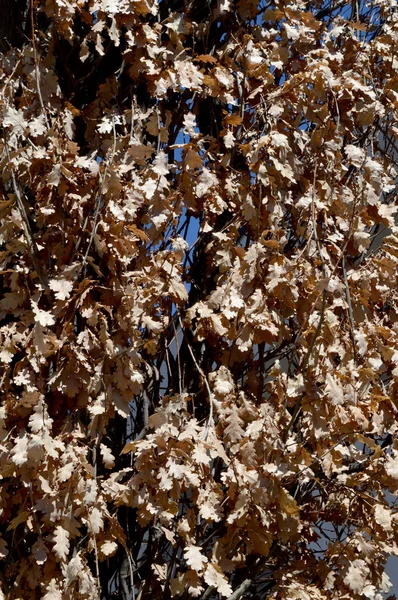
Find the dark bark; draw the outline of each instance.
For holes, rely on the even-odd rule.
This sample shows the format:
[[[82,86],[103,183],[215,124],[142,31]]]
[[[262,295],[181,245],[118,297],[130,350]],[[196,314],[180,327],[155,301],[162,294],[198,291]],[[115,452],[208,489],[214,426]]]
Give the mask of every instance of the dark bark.
[[[11,47],[21,47],[26,39],[29,19],[28,15],[29,11],[29,0],[0,0],[0,51],[4,53]]]

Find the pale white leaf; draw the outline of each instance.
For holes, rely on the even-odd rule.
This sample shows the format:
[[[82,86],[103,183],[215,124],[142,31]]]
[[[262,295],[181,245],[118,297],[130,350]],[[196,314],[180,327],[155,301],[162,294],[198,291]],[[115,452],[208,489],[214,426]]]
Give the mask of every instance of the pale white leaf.
[[[347,145],[345,148],[345,152],[351,164],[355,165],[353,166],[359,167],[364,163],[365,157],[365,153],[364,149],[358,147],[353,145]]]
[[[45,121],[44,114],[42,114],[29,122],[29,127],[30,133],[34,136],[38,136],[44,134],[46,131],[46,125]]]
[[[190,60],[185,60],[183,61],[177,61],[175,65],[176,72],[179,79],[180,85],[185,88],[191,89],[200,89],[204,78],[203,74],[199,70]]]
[[[287,38],[290,40],[295,41],[300,37],[300,33],[298,29],[289,25],[290,24],[284,23],[284,27],[286,32]]]
[[[28,451],[28,438],[25,433],[18,438],[14,447],[11,451],[12,460],[17,466],[21,466],[23,464],[27,462],[28,458],[27,449]]]
[[[53,420],[49,417],[46,403],[44,401],[41,397],[38,403],[34,408],[34,411],[31,415],[29,419],[29,425],[31,429],[32,433],[37,433],[42,430],[47,429],[47,430],[51,427]]]
[[[51,187],[58,186],[61,180],[62,175],[61,166],[59,163],[52,168],[51,172],[47,175],[46,182],[47,184],[53,186]]]
[[[375,520],[382,528],[387,530],[391,528],[392,517],[391,516],[391,511],[380,504],[377,504],[375,508]]]
[[[108,116],[104,116],[101,121],[101,122],[97,127],[98,132],[101,134],[107,134],[112,132],[115,125],[117,125],[121,124],[121,121],[120,116],[116,115],[110,115]]]
[[[55,324],[55,319],[52,313],[43,310],[38,308],[38,303],[31,299],[32,310],[34,315],[34,320],[43,326],[50,326]]]
[[[152,169],[156,174],[160,176],[164,176],[169,174],[170,166],[168,162],[167,156],[163,150],[160,150],[160,151],[155,158],[153,162]]]
[[[343,388],[339,384],[337,380],[329,373],[326,376],[326,382],[325,391],[329,397],[333,404],[344,404],[344,395]]]
[[[214,391],[218,394],[222,396],[228,395],[234,391],[234,386],[231,375],[229,371],[225,366],[221,366],[217,372],[215,376],[214,387]]]
[[[75,464],[71,461],[67,463],[64,466],[59,469],[57,474],[58,476],[58,480],[62,482],[66,481],[70,478],[73,473],[75,468]]]
[[[398,210],[398,206],[393,204],[385,205],[387,204],[380,204],[377,208],[379,214],[381,218],[385,220],[391,228],[394,228],[395,224],[394,216]]]
[[[79,552],[75,557],[70,560],[65,569],[65,582],[68,587],[73,581],[74,581],[78,578],[84,567]]]
[[[97,481],[94,479],[90,479],[86,481],[86,491],[84,497],[84,501],[88,504],[92,504],[96,501],[98,492],[98,488]]]
[[[235,144],[236,141],[235,136],[234,136],[232,131],[228,131],[224,137],[224,144],[227,149],[228,149],[232,148]]]
[[[184,557],[188,565],[197,572],[201,572],[203,570],[204,566],[208,561],[207,557],[202,554],[200,547],[192,545],[185,547],[184,553]]]
[[[163,330],[164,326],[161,322],[157,321],[156,321],[149,315],[143,315],[142,319],[142,323],[143,327],[145,327],[150,331],[157,333],[159,333]]]
[[[367,577],[369,570],[364,560],[360,559],[355,559],[351,564],[348,569],[347,574],[343,581],[353,592],[357,594],[361,594],[364,588]]]
[[[65,561],[66,558],[69,552],[70,543],[69,540],[69,532],[61,526],[57,526],[54,533],[53,540],[55,543],[53,549],[57,556],[61,561]]]
[[[204,579],[207,584],[216,588],[216,589],[222,596],[227,597],[231,595],[233,591],[225,576],[221,571],[219,567],[213,563],[210,563],[207,568],[204,575]]]
[[[55,579],[52,579],[48,585],[45,589],[47,590],[46,595],[42,596],[42,600],[62,600],[62,594],[59,589],[58,585]]]
[[[110,450],[105,444],[101,443],[100,446],[100,450],[103,461],[106,468],[112,468],[115,464],[115,457]]]
[[[152,199],[155,193],[158,188],[158,181],[155,180],[151,178],[148,178],[142,186],[141,188],[145,195],[147,199]]]
[[[188,293],[186,288],[182,282],[176,279],[171,279],[169,285],[169,293],[172,298],[177,301],[184,302],[188,300]]]
[[[197,126],[196,122],[196,118],[194,114],[190,112],[185,115],[183,120],[184,132],[192,137],[196,135],[197,131],[196,130]]]
[[[99,531],[103,529],[104,524],[102,514],[98,508],[95,507],[91,510],[89,524],[90,522],[90,528],[94,534],[101,532]]]
[[[117,550],[118,546],[116,542],[112,541],[105,541],[100,547],[101,552],[106,556],[112,556]]]
[[[101,415],[99,414],[104,414],[106,410],[105,405],[106,398],[104,392],[100,392],[94,402],[90,405],[89,406],[89,411],[92,416]]]
[[[8,364],[12,361],[14,354],[5,348],[0,352],[0,359],[2,363]]]
[[[277,148],[283,148],[287,150],[289,150],[290,149],[289,140],[287,136],[286,135],[276,131],[274,131],[269,134],[269,138],[271,142],[272,146],[276,147]]]
[[[14,109],[13,107],[9,107],[5,112],[2,120],[3,126],[8,127],[12,127],[13,133],[23,134],[24,130],[27,125],[27,122],[24,117],[23,111]]]
[[[52,291],[54,291],[56,299],[60,300],[64,300],[69,298],[73,288],[73,282],[66,279],[53,279],[49,281],[49,286]]]
[[[198,179],[199,183],[196,186],[196,194],[199,198],[204,196],[210,189],[218,184],[218,180],[216,176],[212,172],[206,168],[204,168]]]

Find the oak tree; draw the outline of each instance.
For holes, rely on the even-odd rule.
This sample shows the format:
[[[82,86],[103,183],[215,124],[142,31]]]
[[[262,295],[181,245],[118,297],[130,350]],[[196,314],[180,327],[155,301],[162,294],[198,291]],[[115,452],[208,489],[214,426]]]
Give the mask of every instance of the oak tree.
[[[384,566],[389,556],[398,554],[398,516],[394,497],[398,488],[398,322],[397,318],[398,6],[394,0],[0,0],[0,279],[0,598],[13,600],[168,599],[380,600],[392,588]]]

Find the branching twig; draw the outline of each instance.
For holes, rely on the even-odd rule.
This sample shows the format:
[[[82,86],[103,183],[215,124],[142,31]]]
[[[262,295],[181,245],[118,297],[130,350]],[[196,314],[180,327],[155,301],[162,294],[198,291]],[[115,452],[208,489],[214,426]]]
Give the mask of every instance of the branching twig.
[[[323,276],[325,279],[327,275],[325,262],[317,231],[317,225],[315,211],[315,189],[317,169],[318,165],[316,164],[314,172],[314,177],[312,195],[312,209],[313,233],[322,265],[322,270]],[[299,370],[304,371],[308,364],[316,340],[320,333],[323,324],[325,308],[326,308],[326,293],[327,289],[325,288],[322,295],[322,302],[319,321],[315,332],[302,365]]]
[[[335,4],[332,3],[314,15],[317,20],[321,20],[326,17],[331,15],[332,13],[341,8],[346,4],[346,0],[340,0]]]
[[[324,319],[326,304],[326,299],[327,289],[325,288],[322,293],[322,302],[320,311],[320,315],[317,327],[312,338],[307,352],[299,369],[302,373],[308,365],[308,364],[317,339],[321,331]],[[326,276],[326,267],[321,248],[317,232],[317,225],[315,211],[315,189],[317,169],[317,163],[314,172],[314,176],[312,194],[311,213],[313,224],[313,234],[317,247],[322,265],[322,272],[325,279]],[[302,393],[295,404],[292,416],[285,431],[284,437],[286,442],[289,433],[300,415],[301,409],[301,402],[304,396]]]

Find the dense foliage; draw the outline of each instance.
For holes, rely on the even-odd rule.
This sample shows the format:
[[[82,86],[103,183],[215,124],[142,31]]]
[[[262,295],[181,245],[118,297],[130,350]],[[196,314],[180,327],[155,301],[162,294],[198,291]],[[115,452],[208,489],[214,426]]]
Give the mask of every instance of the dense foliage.
[[[0,302],[0,559],[0,598],[33,600],[90,599],[246,598],[287,600],[380,599],[391,587],[384,569],[388,556],[398,553],[398,519],[393,496],[398,490],[398,338],[397,301],[398,9],[396,0],[270,0],[159,0],[2,0],[0,70],[0,218],[1,297]]]

